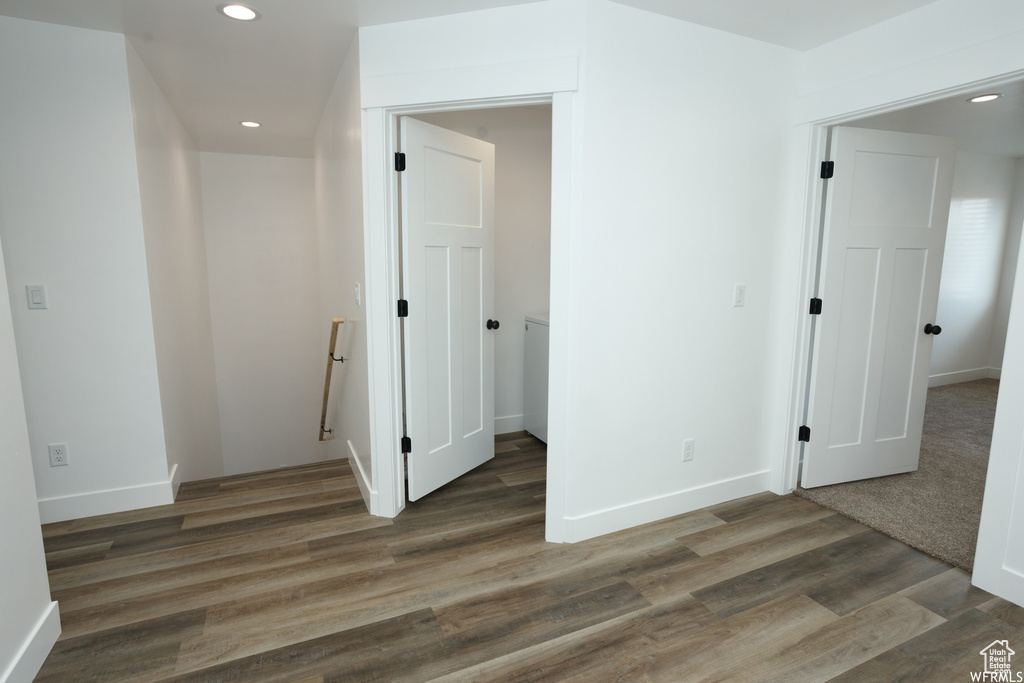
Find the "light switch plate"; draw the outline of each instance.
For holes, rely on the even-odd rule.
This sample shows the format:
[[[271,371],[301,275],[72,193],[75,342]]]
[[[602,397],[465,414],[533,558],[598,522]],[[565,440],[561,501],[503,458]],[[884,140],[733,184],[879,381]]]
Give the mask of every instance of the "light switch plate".
[[[48,309],[46,289],[45,285],[26,285],[29,309]]]
[[[745,303],[745,284],[736,284],[734,290],[733,307],[743,307]]]

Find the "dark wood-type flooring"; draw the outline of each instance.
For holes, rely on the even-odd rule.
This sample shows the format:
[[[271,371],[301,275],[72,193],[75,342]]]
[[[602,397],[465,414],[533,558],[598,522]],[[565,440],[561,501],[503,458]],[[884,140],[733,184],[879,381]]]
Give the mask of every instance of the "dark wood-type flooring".
[[[174,505],[46,525],[44,533],[53,598],[59,601],[63,631],[37,681],[284,681],[310,683],[337,681],[689,681],[693,680],[866,681],[896,680],[965,681],[983,665],[979,651],[997,638],[1024,649],[1024,610],[970,586],[967,574],[799,497],[758,495],[572,545],[544,542],[545,448],[533,439],[520,434],[496,443],[497,458],[408,508],[394,521],[368,516],[347,462],[339,461],[184,484]]]

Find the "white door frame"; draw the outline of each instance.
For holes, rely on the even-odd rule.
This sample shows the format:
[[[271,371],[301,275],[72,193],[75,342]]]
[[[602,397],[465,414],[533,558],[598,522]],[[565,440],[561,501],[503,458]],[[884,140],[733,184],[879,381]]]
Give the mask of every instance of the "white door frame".
[[[552,324],[549,358],[549,438],[547,446],[546,541],[563,542],[565,538],[568,368],[568,341],[570,286],[570,234],[578,231],[578,212],[571,211],[574,116],[577,84],[576,59],[561,58],[517,65],[499,65],[491,78],[479,69],[467,74],[466,85],[453,88],[451,71],[383,77],[374,82],[363,81],[363,157],[364,243],[367,286],[367,322],[372,466],[370,494],[370,514],[395,518],[405,506],[405,483],[400,441],[402,434],[402,382],[400,325],[395,311],[399,292],[399,178],[392,165],[398,142],[398,119],[405,114],[515,106],[545,103],[552,104],[551,269],[550,306]],[[494,83],[506,80],[512,71],[519,75],[507,93],[494,93]],[[473,93],[488,90],[485,96],[474,98]]]
[[[826,119],[809,122],[803,125],[807,151],[804,168],[809,169],[803,188],[803,232],[801,242],[801,259],[796,338],[791,359],[791,381],[789,395],[787,430],[783,452],[776,460],[771,473],[771,490],[781,496],[796,489],[801,445],[798,439],[798,429],[803,423],[807,382],[810,369],[812,316],[808,314],[808,307],[815,285],[824,194],[819,174],[820,162],[826,158],[828,131],[832,126],[848,124],[865,117],[894,111],[956,96],[966,96],[984,90],[995,89],[1024,79],[1024,70],[959,85],[955,87],[862,110],[852,111]],[[1005,527],[1012,510],[1012,480],[1006,476],[1004,484],[1011,488],[993,497],[993,479],[990,475],[985,491],[986,511],[983,515],[979,541],[979,553],[976,559],[974,579],[977,584],[979,575],[995,575],[990,555],[988,539],[1005,538]],[[1019,427],[1019,415],[1007,410],[997,411],[996,430],[1013,431],[1021,435],[1012,448],[1014,454],[1020,453],[1024,445],[1024,436]],[[1016,473],[1017,462],[1004,460],[994,448],[989,467],[1011,466]],[[995,579],[979,584],[991,591]],[[1018,315],[1024,315],[1023,302],[1017,302]],[[1022,261],[1018,265],[1016,280],[1022,281],[1021,271]],[[1001,386],[1000,399],[1004,396],[1006,387]],[[1018,423],[1016,428],[1004,423]]]

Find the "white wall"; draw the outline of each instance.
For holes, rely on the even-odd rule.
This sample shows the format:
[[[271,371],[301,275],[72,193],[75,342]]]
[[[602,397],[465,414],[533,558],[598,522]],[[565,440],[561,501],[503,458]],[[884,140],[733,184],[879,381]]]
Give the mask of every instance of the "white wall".
[[[990,366],[995,333],[995,324],[1010,211],[1015,183],[1016,159],[961,150],[957,153],[937,312],[935,323],[942,327],[942,333],[933,340],[930,386],[971,380],[998,375],[998,366]]]
[[[525,315],[549,311],[551,184],[551,106],[526,107],[474,110],[415,115],[417,119],[492,143],[495,147],[495,317],[503,324],[495,338],[495,434],[523,430]]]
[[[540,3],[462,13],[434,18],[361,28],[359,34],[362,106],[380,106],[374,101],[380,93],[378,79],[399,74],[438,71],[486,65],[504,64],[581,55],[585,38],[585,9],[588,0],[548,0]],[[450,86],[463,87],[458,81],[468,74],[449,73]],[[493,86],[501,91],[508,84],[497,82]]]
[[[796,52],[605,2],[592,2],[588,18],[585,129],[583,236],[573,249],[578,267],[571,305],[575,313],[570,375],[576,378],[570,409],[570,511],[583,531],[604,527],[601,518],[626,520],[619,507],[633,508],[641,522],[644,508],[672,513],[766,488],[774,432],[766,419],[772,405],[768,370],[773,362],[763,332],[772,326],[773,261],[769,258],[781,230],[791,102],[796,88]],[[696,438],[694,462],[680,463],[682,441]],[[746,284],[746,307],[732,307],[734,284]]]
[[[1024,352],[1019,344],[1010,343],[1006,347],[1002,371],[981,521],[972,580],[974,584],[1020,605],[1024,605],[1024,518],[1021,514],[1021,506],[1024,502],[1024,435],[1020,426],[1024,423]],[[1015,279],[1008,323],[1009,339],[1017,339],[1024,334],[1024,277]]]
[[[159,389],[124,39],[121,35],[0,17],[0,135],[0,237],[3,241],[40,510],[44,522],[171,502]],[[46,284],[49,297],[48,310],[27,310],[25,285]],[[69,467],[49,468],[47,443],[68,442]]]
[[[1000,273],[999,289],[993,326],[992,345],[989,366],[1001,369],[1006,341],[1010,307],[1017,270],[1017,261],[1021,243],[1022,226],[1024,226],[1024,159],[1016,159],[1013,195],[1006,231],[1006,236]]]
[[[210,310],[199,157],[198,150],[132,45],[127,43],[127,53],[142,212],[153,319],[153,324],[168,467],[178,467],[175,481],[190,481],[223,475]]]
[[[341,326],[335,355],[346,359],[343,365],[335,362],[326,427],[335,430],[327,446],[330,458],[349,458],[369,508],[374,487],[370,433],[367,340],[365,307],[366,287],[363,232],[361,117],[359,105],[359,39],[350,48],[318,126],[314,142],[314,167],[317,222],[318,262],[321,304],[316,323],[319,363],[326,364],[331,319],[344,316],[346,322]],[[361,302],[356,302],[355,289],[358,282]]]
[[[320,350],[320,305],[312,160],[201,152],[200,157],[210,299],[222,444],[225,475],[321,461],[327,452],[318,441],[323,365]]]
[[[812,121],[847,115],[853,112],[876,113],[871,109],[902,101],[917,103],[914,98],[1024,69],[1024,53],[1020,38],[1024,24],[1024,5],[1014,0],[937,0],[932,3],[804,53],[801,59],[803,73],[798,121]]]
[[[35,491],[28,432],[4,267],[0,259],[0,468],[4,474],[0,478],[0,544],[3,550],[0,554],[0,627],[0,681],[14,683],[31,682],[60,632],[59,615],[56,602],[51,602]]]

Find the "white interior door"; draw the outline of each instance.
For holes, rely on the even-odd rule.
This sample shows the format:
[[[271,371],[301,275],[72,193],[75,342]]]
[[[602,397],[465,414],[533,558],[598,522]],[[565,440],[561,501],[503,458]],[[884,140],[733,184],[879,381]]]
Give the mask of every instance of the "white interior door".
[[[955,156],[955,139],[841,127],[833,130],[831,159],[835,162],[834,177],[828,181],[819,296],[823,303],[817,326],[808,419],[811,435],[804,452],[802,486],[812,487],[917,470],[933,336],[923,330],[934,321],[950,200]]]
[[[408,493],[414,501],[494,457],[494,333],[486,324],[494,315],[493,253],[494,237],[494,147],[489,143],[408,118],[401,119],[401,147],[406,156],[406,171],[402,173],[403,267],[405,298],[410,309],[404,325],[407,433],[413,446],[408,458]]]

